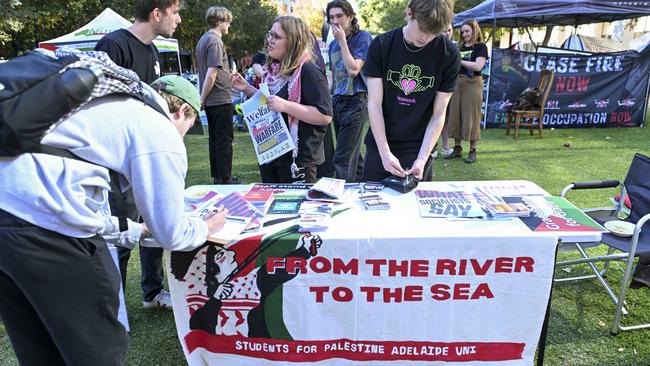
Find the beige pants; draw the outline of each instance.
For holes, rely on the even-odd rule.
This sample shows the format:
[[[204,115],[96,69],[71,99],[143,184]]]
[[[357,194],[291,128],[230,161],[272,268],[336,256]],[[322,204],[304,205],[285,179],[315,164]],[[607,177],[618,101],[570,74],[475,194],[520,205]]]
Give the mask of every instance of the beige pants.
[[[480,122],[481,116],[483,81],[480,76],[470,77],[462,75],[458,78],[456,90],[451,97],[449,105],[449,136],[455,140],[476,141],[480,139]]]

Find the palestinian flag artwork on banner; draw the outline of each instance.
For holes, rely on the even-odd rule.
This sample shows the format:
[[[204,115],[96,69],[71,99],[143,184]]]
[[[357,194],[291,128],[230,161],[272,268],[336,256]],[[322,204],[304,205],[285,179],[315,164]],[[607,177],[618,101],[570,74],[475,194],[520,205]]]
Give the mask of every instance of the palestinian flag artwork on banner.
[[[544,196],[546,197],[525,197],[524,201],[531,209],[531,215],[527,217],[520,217],[520,220],[527,225],[530,230],[537,232],[604,232],[608,231],[595,221],[585,214],[578,208],[566,199],[561,197]]]

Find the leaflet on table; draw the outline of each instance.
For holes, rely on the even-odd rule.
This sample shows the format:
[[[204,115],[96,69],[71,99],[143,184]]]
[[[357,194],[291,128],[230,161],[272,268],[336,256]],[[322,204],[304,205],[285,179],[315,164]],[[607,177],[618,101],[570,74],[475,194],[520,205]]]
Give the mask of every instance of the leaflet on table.
[[[207,238],[208,241],[217,243],[222,244],[226,244],[234,240],[244,231],[251,225],[252,219],[249,217],[234,216],[228,215],[226,218],[226,222],[224,226],[218,231],[214,233],[209,235]]]
[[[523,200],[533,213],[528,217],[520,217],[519,219],[531,230],[537,232],[607,232],[607,230],[563,197],[554,197],[550,196],[536,197],[524,197]]]
[[[486,201],[479,200],[490,215],[497,218],[502,217],[522,217],[529,216],[531,212],[530,208],[525,204],[523,196],[514,196],[510,197],[494,197],[494,200]]]
[[[461,191],[416,190],[415,194],[421,217],[444,218],[457,218],[464,219],[485,218],[486,214],[477,198],[471,192]]]
[[[195,216],[204,217],[206,214],[211,213],[216,209],[215,203],[225,196],[221,194],[213,191],[209,191],[199,202],[189,205],[193,208],[192,215]]]
[[[259,164],[264,164],[269,162],[288,152],[293,151],[296,147],[285,122],[281,114],[270,109],[267,103],[267,98],[270,94],[267,84],[260,84],[260,89],[250,98],[242,104],[244,119],[247,123],[248,127]]]
[[[329,220],[332,214],[325,212],[308,212],[301,214],[299,221],[298,222],[299,228],[299,232],[314,232],[323,231],[327,229]]]
[[[314,200],[339,203],[344,201],[345,184],[345,180],[326,177],[322,177],[311,187],[306,196],[308,200]]]
[[[390,209],[390,204],[386,201],[380,195],[376,194],[369,194],[368,193],[359,195],[359,199],[366,210],[386,210]]]

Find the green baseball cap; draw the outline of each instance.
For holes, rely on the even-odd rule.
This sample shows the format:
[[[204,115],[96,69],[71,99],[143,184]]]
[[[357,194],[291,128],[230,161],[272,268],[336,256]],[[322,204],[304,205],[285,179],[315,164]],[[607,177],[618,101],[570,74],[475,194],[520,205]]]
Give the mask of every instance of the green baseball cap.
[[[196,87],[187,80],[177,75],[166,75],[156,80],[151,84],[154,89],[160,91],[173,95],[181,99],[195,109],[198,117],[200,110],[200,96]]]

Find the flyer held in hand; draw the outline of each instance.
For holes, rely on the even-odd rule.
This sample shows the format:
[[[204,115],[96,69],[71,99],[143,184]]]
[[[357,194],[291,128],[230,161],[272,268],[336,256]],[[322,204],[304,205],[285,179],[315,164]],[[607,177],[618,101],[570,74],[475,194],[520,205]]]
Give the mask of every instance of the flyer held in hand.
[[[270,94],[267,84],[260,84],[260,88],[252,97],[242,104],[243,114],[251,136],[258,161],[260,165],[272,161],[288,152],[293,151],[296,147],[285,122],[281,114],[270,109],[267,103],[267,98]]]

